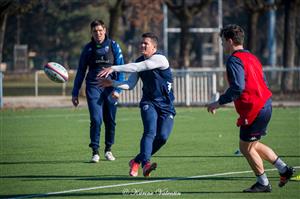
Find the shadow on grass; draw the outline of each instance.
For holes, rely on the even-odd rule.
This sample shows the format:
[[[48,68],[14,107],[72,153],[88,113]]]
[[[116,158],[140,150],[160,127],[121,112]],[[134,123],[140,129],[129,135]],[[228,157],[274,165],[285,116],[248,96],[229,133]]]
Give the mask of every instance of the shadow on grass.
[[[244,157],[241,155],[155,155],[152,157],[161,158],[229,158]],[[300,156],[298,155],[280,155],[281,158],[300,158]]]
[[[6,161],[0,162],[0,165],[11,165],[28,164],[79,164],[96,164],[89,161],[77,160],[44,160],[42,161]],[[107,160],[100,160],[100,162],[107,162]]]
[[[219,176],[213,177],[190,177],[192,178],[186,177],[152,177],[146,178],[141,176],[139,177],[131,177],[127,175],[106,175],[96,176],[98,175],[93,176],[63,175],[19,175],[15,176],[0,176],[0,179],[21,179],[29,181],[32,180],[32,181],[37,180],[72,180],[93,181],[153,181],[157,180],[166,181],[182,181],[199,180],[203,181],[207,180],[218,181],[238,181],[252,179],[255,177],[251,176],[225,177],[224,176],[218,177]],[[270,179],[278,179],[278,177],[267,177]]]
[[[0,165],[12,165],[17,164],[15,165],[22,164],[65,164],[82,163],[87,163],[89,162],[85,162],[80,160],[55,160],[51,161],[49,160],[45,160],[43,161],[8,161],[0,162]]]
[[[64,164],[83,163],[90,163],[89,161],[75,160],[45,160],[43,161],[6,161],[0,162],[0,165],[5,165],[24,164]],[[241,155],[155,155],[152,157],[159,158],[179,158],[177,159],[184,158],[237,158],[244,157]],[[282,155],[279,157],[286,158],[300,158],[300,156],[298,155]],[[129,160],[133,158],[135,156],[119,156],[116,158],[121,159],[127,159]],[[101,162],[107,160],[100,160]]]
[[[52,197],[78,197],[82,197],[87,198],[85,197],[105,196],[129,196],[137,198],[139,198],[138,193],[128,193],[124,194],[123,192],[106,192],[104,193],[98,192],[96,193],[74,193],[54,194],[50,195],[46,194],[24,195],[0,195],[0,198],[19,198],[17,197],[23,198],[27,198]],[[192,195],[211,194],[226,194],[239,193],[243,193],[240,191],[202,191],[196,192],[194,191],[190,192],[186,191],[184,192],[176,192],[179,194],[178,197],[181,197],[185,195]],[[140,196],[140,197],[147,198],[155,196],[159,197],[163,197],[165,196],[158,193],[152,192],[154,194],[147,197],[148,196]],[[172,195],[166,195],[165,197],[172,197]]]
[[[90,180],[103,181],[126,180],[144,181],[151,180],[149,181],[161,180],[162,182],[171,181],[199,180],[204,181],[208,180],[215,181],[229,181],[228,183],[235,180],[240,182],[243,181],[249,181],[249,179],[253,180],[253,177],[203,177],[195,178],[173,177],[154,177],[149,178],[139,177],[129,177],[117,176],[101,175],[103,176],[82,178],[83,176],[11,176],[7,178],[31,178],[36,179],[45,178],[49,177],[53,179],[58,179],[62,178],[62,180],[70,178],[71,179],[76,178],[73,180]],[[61,193],[37,194],[27,195],[23,194],[15,195],[0,195],[0,198],[18,198],[16,197],[25,198],[29,198],[52,197],[82,197],[87,198],[85,197],[106,196],[134,196],[139,198],[138,193],[134,193],[133,189],[127,189],[126,187],[131,184],[130,182],[123,186],[121,182],[119,187],[122,187],[123,191],[121,192],[100,192],[100,188],[95,187],[94,193],[87,193],[87,191],[91,191],[93,190],[73,190],[75,191],[70,190],[70,193]],[[242,194],[242,192],[233,190],[233,191],[213,191],[206,190],[208,191],[188,191],[180,192],[176,191],[176,193],[179,193],[181,197],[185,195],[192,195],[213,194],[238,194],[238,193]],[[155,191],[153,190],[154,196],[163,196],[158,194]],[[278,179],[278,177],[268,177],[271,179]],[[122,192],[125,190],[129,190],[129,192]],[[103,187],[108,186],[108,187],[111,185],[103,185]],[[136,183],[133,181],[132,185]],[[117,183],[112,186],[118,185]]]
[[[24,195],[21,194],[17,195],[0,195],[0,198],[33,198],[56,197],[87,197],[104,196],[121,196],[124,194],[122,193],[114,192],[116,193],[111,192],[103,193],[98,192],[96,193],[74,193],[56,194],[49,195],[47,194],[42,194]]]

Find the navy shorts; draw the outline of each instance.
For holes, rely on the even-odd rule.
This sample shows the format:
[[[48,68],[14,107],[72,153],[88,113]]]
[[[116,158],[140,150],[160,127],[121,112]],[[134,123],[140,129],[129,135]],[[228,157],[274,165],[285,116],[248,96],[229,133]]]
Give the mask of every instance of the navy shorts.
[[[253,142],[261,139],[261,135],[262,136],[266,135],[266,130],[269,122],[271,118],[272,112],[272,101],[273,100],[269,99],[259,113],[257,117],[251,125],[243,126],[240,127],[240,139],[246,142]]]

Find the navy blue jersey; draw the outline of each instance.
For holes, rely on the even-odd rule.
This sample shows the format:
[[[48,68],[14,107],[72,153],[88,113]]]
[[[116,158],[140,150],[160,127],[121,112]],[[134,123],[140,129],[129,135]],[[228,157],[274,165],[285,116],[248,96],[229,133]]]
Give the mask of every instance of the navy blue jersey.
[[[160,111],[172,113],[174,115],[175,115],[175,111],[173,103],[174,99],[173,90],[172,88],[173,80],[171,71],[169,66],[169,68],[162,70],[157,68],[155,69],[144,71],[139,72],[138,74],[141,79],[143,83],[143,96],[141,100],[141,106],[145,102],[150,102],[157,107],[162,110]],[[140,56],[136,61],[136,62],[140,62],[145,60],[144,56]]]
[[[244,89],[245,85],[244,74],[244,70],[243,65],[240,59],[234,56],[230,56],[227,61],[226,64],[226,68],[228,81],[229,83],[229,87],[224,94],[220,96],[219,101],[221,105],[232,102],[233,101],[239,97]]]
[[[76,76],[74,81],[74,85],[72,93],[72,96],[78,96],[82,83],[86,74],[86,85],[93,84],[95,85],[98,84],[97,75],[101,71],[103,67],[108,67],[112,65],[120,65],[124,64],[124,62],[121,50],[118,44],[114,41],[106,37],[102,44],[97,44],[92,41],[87,44],[84,48],[81,54]],[[110,74],[110,78],[116,80],[123,81],[125,78],[123,73],[115,73],[111,75]],[[118,92],[122,89],[116,89]],[[87,69],[88,71],[87,76],[86,73]]]

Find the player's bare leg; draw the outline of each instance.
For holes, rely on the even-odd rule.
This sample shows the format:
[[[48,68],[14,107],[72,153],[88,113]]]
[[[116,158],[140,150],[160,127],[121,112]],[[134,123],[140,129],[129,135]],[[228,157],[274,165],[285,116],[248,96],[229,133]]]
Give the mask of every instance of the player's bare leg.
[[[256,149],[262,158],[267,161],[274,165],[278,170],[280,175],[280,180],[278,185],[279,187],[283,187],[290,179],[293,175],[295,171],[293,167],[290,167],[283,162],[273,150],[269,147],[259,142],[258,143]]]
[[[256,150],[262,159],[266,160],[267,161],[272,164],[275,162],[278,157],[278,156],[271,148],[264,144],[260,142],[257,142],[256,147],[255,145]]]
[[[254,171],[255,175],[260,175],[264,173],[264,170],[263,161],[260,155],[256,149],[256,148],[258,141],[252,142],[247,142],[240,140],[240,149],[242,154],[244,155],[253,171]]]
[[[289,167],[286,163],[284,163],[272,149],[266,145],[258,141],[257,141],[255,145],[255,149],[261,158],[267,161],[272,164],[278,169],[280,176],[279,187],[281,187],[285,185],[290,179],[293,175],[295,171],[293,167]]]
[[[249,188],[244,190],[244,192],[271,192],[271,190],[272,190],[267,177],[264,171],[263,161],[260,155],[256,149],[256,147],[259,142],[257,141],[251,142],[247,142],[240,140],[240,149],[242,153],[247,160],[250,166],[257,177],[257,182]]]

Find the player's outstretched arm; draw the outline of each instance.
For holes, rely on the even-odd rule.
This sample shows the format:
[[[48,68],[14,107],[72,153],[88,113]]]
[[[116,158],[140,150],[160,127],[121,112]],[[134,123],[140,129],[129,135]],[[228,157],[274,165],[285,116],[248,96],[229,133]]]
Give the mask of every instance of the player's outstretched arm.
[[[134,63],[130,63],[122,65],[116,65],[106,68],[103,69],[98,75],[98,77],[106,77],[111,73],[115,71],[118,72],[127,72],[132,73],[144,71],[148,70],[152,70],[158,68],[162,70],[164,70],[168,68],[169,67],[169,63],[165,56],[161,55],[154,55],[150,57],[150,58],[140,62]]]
[[[102,78],[99,78],[98,81],[98,85],[101,87],[113,87],[122,89],[129,90],[133,89],[137,83],[139,79],[139,77],[138,73],[132,73],[128,78],[128,80],[124,81],[119,81]]]

